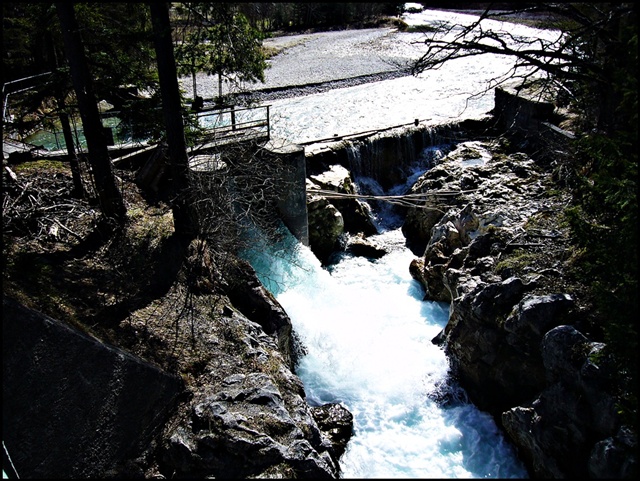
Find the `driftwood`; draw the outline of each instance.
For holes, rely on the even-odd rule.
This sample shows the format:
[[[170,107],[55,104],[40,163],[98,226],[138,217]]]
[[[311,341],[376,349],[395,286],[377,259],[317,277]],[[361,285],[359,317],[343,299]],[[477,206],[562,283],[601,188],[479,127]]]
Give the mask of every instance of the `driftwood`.
[[[73,187],[71,175],[34,172],[22,176],[17,174],[10,167],[5,166],[3,174],[2,211],[3,229],[5,233],[13,236],[30,238],[32,240],[51,240],[64,241],[70,239],[81,240],[82,236],[74,230],[73,225],[91,219],[95,214],[85,200],[72,198],[71,194]]]

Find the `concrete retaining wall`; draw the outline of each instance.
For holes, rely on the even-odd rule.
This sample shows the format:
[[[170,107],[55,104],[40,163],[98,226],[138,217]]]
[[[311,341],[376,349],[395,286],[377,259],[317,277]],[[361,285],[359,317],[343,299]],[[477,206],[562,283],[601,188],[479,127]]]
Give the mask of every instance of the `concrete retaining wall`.
[[[295,237],[304,245],[309,246],[308,216],[306,198],[306,176],[307,178],[304,147],[277,139],[271,139],[260,152],[265,162],[269,162],[272,158],[280,158],[288,169],[288,178],[284,180],[282,195],[279,204],[280,215],[284,223]]]
[[[556,126],[562,118],[558,113],[555,103],[548,92],[542,92],[533,87],[527,88],[520,88],[518,83],[495,88],[495,103],[494,114],[497,129],[506,133],[523,145],[527,145],[541,155],[551,158],[565,155],[564,149],[567,142],[574,139],[574,134]]]

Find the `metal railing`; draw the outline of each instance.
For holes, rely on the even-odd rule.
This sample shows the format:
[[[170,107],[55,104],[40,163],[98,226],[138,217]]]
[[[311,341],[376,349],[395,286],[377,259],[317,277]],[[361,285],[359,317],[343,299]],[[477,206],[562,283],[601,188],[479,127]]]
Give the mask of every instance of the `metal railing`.
[[[251,140],[270,140],[270,111],[268,106],[244,107],[227,106],[219,108],[201,110],[197,113],[198,123],[204,129],[199,141],[203,144],[226,144]],[[31,144],[32,149],[38,146],[49,151],[56,151],[65,149],[66,145],[61,127],[58,122],[54,122],[47,128],[42,128],[34,133],[18,135],[14,140],[25,145],[25,148]],[[121,138],[118,131],[120,120],[119,116],[120,112],[110,111],[100,113],[103,127],[107,136],[108,145],[119,147],[144,143],[133,141],[129,138]],[[72,135],[74,139],[74,147],[80,152],[86,150],[86,142],[83,128],[78,114],[70,115]]]
[[[220,143],[249,140],[270,140],[270,118],[269,105],[254,107],[226,107],[202,110],[197,115],[199,124],[204,130],[201,140],[208,142]]]

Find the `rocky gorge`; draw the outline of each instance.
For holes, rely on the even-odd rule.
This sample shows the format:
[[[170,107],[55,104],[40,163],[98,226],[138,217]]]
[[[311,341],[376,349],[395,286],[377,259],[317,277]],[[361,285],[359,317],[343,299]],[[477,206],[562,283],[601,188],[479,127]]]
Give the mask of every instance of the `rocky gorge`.
[[[450,396],[467,396],[481,409],[490,412],[519,451],[534,478],[586,477],[591,478],[630,478],[637,468],[637,438],[632,426],[626,426],[617,411],[614,371],[599,354],[604,346],[589,320],[590,306],[584,289],[572,278],[570,265],[575,254],[562,216],[569,199],[562,171],[562,139],[556,136],[562,130],[544,123],[555,115],[552,103],[518,99],[522,107],[509,112],[509,89],[497,89],[497,114],[520,116],[515,129],[502,130],[505,122],[497,116],[488,122],[482,136],[469,135],[435,163],[409,189],[407,196],[424,195],[424,204],[406,208],[402,230],[416,257],[409,267],[411,274],[425,289],[425,299],[450,303],[450,316],[446,328],[432,341],[442,347],[451,359],[455,379],[465,392],[452,392],[446,385],[436,397],[444,404]],[[365,218],[358,198],[334,201],[313,194],[309,206],[310,232],[322,231],[324,235],[310,239],[319,256],[326,255],[327,248],[346,232],[347,240],[344,250],[375,259],[385,252],[367,242],[365,229],[354,228],[354,218]],[[312,176],[310,189],[354,194],[354,179],[339,165],[330,167],[325,174]],[[566,142],[572,135],[564,132]]]
[[[5,275],[3,311],[4,442],[19,477],[117,477],[152,478],[235,477],[340,478],[340,458],[353,432],[353,415],[340,403],[311,406],[294,368],[303,352],[287,314],[261,283],[248,263],[237,258],[220,265],[207,253],[206,241],[183,242],[170,235],[171,212],[138,204],[147,214],[134,216],[127,241],[136,245],[121,253],[118,240],[82,256],[72,254],[76,239],[55,243],[59,252],[10,260]],[[635,432],[623,423],[616,410],[615,386],[610,368],[596,356],[604,346],[590,330],[588,299],[570,277],[571,247],[561,211],[568,201],[555,145],[552,153],[535,149],[537,135],[507,134],[491,118],[468,127],[446,155],[429,166],[406,194],[421,194],[423,205],[404,208],[403,232],[416,257],[407,268],[424,289],[426,299],[450,303],[449,323],[434,340],[450,357],[461,393],[453,386],[444,386],[432,396],[442,404],[461,394],[492,415],[526,462],[532,477],[631,477],[637,468]],[[374,259],[385,255],[384,248],[367,239],[375,232],[369,204],[358,196],[358,186],[348,164],[330,163],[310,168],[307,180],[310,246],[326,262],[338,250]],[[78,293],[84,283],[73,268],[90,261],[94,277],[106,266],[99,297],[89,309]],[[28,258],[39,277],[20,280],[18,273]],[[18,171],[6,184],[35,182],[37,178]],[[132,183],[127,190],[132,206],[136,188]],[[52,175],[71,183],[69,172]],[[96,291],[92,280],[85,295]],[[70,227],[81,233],[80,223]],[[343,194],[334,199],[328,192]]]
[[[340,458],[352,433],[352,415],[340,404],[308,405],[300,379],[295,374],[296,360],[303,352],[287,314],[258,280],[250,265],[237,258],[218,265],[207,253],[206,243],[181,241],[171,235],[171,211],[163,205],[146,205],[129,171],[118,169],[132,214],[128,237],[89,248],[64,229],[53,235],[32,251],[18,256],[9,242],[3,289],[3,437],[16,474],[24,478],[68,477],[185,478],[340,478]],[[450,321],[434,341],[450,355],[463,395],[447,385],[433,395],[443,404],[453,396],[466,395],[482,409],[490,412],[526,461],[532,477],[557,478],[571,477],[630,478],[637,470],[637,436],[617,415],[611,369],[596,356],[604,347],[589,325],[590,305],[569,274],[572,251],[561,211],[568,201],[557,146],[541,150],[537,139],[539,120],[515,137],[493,127],[494,117],[467,131],[448,155],[431,165],[409,191],[427,199],[422,206],[406,208],[403,231],[417,258],[407,267],[425,289],[425,298],[450,303]],[[334,154],[334,160],[309,170],[307,189],[311,248],[325,263],[338,250],[375,259],[386,252],[367,238],[375,232],[368,203],[358,194],[354,172]],[[41,179],[15,168],[3,171],[3,185],[24,201]],[[91,206],[76,206],[76,219],[66,225],[74,233],[82,235],[93,217]],[[71,184],[68,168],[50,172],[58,191]],[[545,122],[555,114],[552,104],[542,104]],[[386,174],[397,157],[388,156],[383,170]],[[343,195],[337,199],[323,193],[328,189]],[[77,267],[89,267],[79,276]],[[402,176],[393,170],[394,181]]]

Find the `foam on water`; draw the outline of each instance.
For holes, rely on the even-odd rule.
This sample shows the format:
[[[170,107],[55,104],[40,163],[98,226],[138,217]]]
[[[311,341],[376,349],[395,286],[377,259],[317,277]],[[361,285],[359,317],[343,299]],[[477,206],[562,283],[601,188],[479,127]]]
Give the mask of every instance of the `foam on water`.
[[[291,317],[294,328],[307,349],[297,371],[304,384],[309,404],[340,402],[354,415],[354,434],[341,461],[342,476],[346,478],[419,478],[429,477],[462,478],[480,477],[495,478],[527,478],[527,473],[489,415],[466,403],[439,404],[434,396],[449,380],[449,364],[443,350],[431,342],[446,324],[448,317],[448,304],[424,301],[422,287],[409,275],[409,264],[414,255],[403,246],[400,228],[375,237],[391,251],[376,262],[362,257],[345,256],[329,269],[324,269],[308,248],[290,239],[274,250],[262,249],[246,255],[263,281]]]

